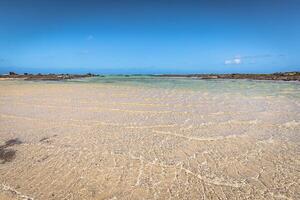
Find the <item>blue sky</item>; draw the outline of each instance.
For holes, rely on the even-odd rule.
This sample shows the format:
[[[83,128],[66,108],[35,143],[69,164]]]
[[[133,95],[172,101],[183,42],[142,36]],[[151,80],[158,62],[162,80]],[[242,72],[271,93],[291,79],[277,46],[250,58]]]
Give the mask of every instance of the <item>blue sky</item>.
[[[235,72],[266,73],[280,71],[300,71],[300,0],[254,0],[250,1],[232,0],[148,0],[55,0],[0,0],[0,74],[9,71],[55,73],[83,73],[87,72],[100,73],[228,73]]]

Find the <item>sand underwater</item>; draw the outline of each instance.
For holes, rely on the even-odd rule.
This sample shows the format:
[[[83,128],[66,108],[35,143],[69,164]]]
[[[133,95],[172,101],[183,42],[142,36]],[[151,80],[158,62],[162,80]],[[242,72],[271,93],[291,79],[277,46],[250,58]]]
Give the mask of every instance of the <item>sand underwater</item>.
[[[239,80],[198,80],[183,78],[174,78],[109,76],[57,82],[10,80],[0,81],[0,200],[19,199],[182,199],[300,199],[300,82],[282,82]]]

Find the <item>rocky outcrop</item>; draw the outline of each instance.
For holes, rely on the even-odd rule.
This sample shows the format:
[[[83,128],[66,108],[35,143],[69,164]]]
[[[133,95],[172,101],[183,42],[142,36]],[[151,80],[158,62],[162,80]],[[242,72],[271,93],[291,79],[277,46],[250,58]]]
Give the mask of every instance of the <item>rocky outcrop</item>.
[[[11,72],[7,75],[0,75],[0,78],[20,78],[26,80],[36,80],[53,81],[57,81],[71,79],[83,78],[97,76],[91,73],[79,75],[77,74],[40,74],[31,74],[25,73],[22,75],[17,74],[13,72]]]
[[[264,74],[186,74],[188,75],[182,74],[170,74],[158,75],[161,77],[189,77],[203,79],[241,79],[260,80],[272,80],[291,81],[300,81],[300,72],[286,72],[282,73]]]

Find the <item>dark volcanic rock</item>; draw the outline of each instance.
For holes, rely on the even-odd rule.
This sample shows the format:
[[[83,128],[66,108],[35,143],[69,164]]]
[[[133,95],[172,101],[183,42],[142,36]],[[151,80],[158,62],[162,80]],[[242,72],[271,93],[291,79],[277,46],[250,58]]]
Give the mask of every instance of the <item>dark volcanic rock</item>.
[[[10,72],[9,75],[0,75],[0,78],[18,78],[26,80],[37,80],[52,81],[56,81],[70,79],[74,79],[90,77],[96,76],[96,75],[89,73],[81,75],[73,74],[40,74],[42,73],[35,74],[31,74],[25,73],[21,75],[19,75],[13,72]]]
[[[17,144],[21,144],[23,142],[17,138],[14,139],[11,139],[5,142],[5,145],[8,146],[12,146]]]
[[[5,162],[10,162],[15,158],[16,154],[16,150],[9,148],[7,148],[15,145],[18,145],[22,143],[22,141],[17,138],[13,139],[11,139],[5,142],[5,144],[0,146],[0,160],[2,160],[2,164],[7,163]]]
[[[177,74],[170,74],[158,75],[161,77],[191,77],[203,79],[241,79],[260,80],[272,80],[291,81],[300,81],[300,72],[284,72],[284,73],[264,74],[186,74],[188,75],[182,74],[183,75]]]
[[[19,75],[14,72],[9,72],[9,75]]]
[[[1,159],[3,164],[7,162],[10,162],[15,158],[16,150],[10,149],[0,149],[0,161]]]
[[[76,79],[81,78],[92,77],[96,75],[92,74],[88,73],[90,74],[81,75],[77,75],[63,74],[52,74],[42,75],[44,74],[33,75],[26,77],[25,76],[25,80],[36,80],[53,81],[65,80],[72,79]]]

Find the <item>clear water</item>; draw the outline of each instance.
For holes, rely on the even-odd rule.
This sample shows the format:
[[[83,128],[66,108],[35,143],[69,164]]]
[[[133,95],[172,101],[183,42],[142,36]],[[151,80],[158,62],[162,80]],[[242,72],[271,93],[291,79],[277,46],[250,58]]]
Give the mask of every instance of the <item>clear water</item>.
[[[129,86],[153,88],[172,89],[195,90],[203,92],[226,93],[241,93],[245,95],[254,95],[279,96],[286,96],[291,97],[300,98],[300,82],[267,81],[245,80],[233,80],[225,79],[227,80],[218,79],[204,80],[193,78],[174,78],[168,77],[146,76],[106,76],[102,77],[95,77],[83,79],[69,80],[66,82],[75,83],[73,82],[80,83],[103,84],[119,86]]]
[[[119,87],[130,87],[153,88],[172,90],[178,90],[206,92],[215,94],[224,93],[235,93],[252,96],[274,96],[291,97],[300,100],[300,82],[269,81],[245,80],[215,79],[207,80],[192,78],[177,78],[167,77],[145,76],[106,75],[108,76],[68,80],[64,81],[29,81],[15,80],[12,82],[17,82],[21,84],[92,84],[107,85]],[[9,84],[10,81],[2,81],[0,84]]]

